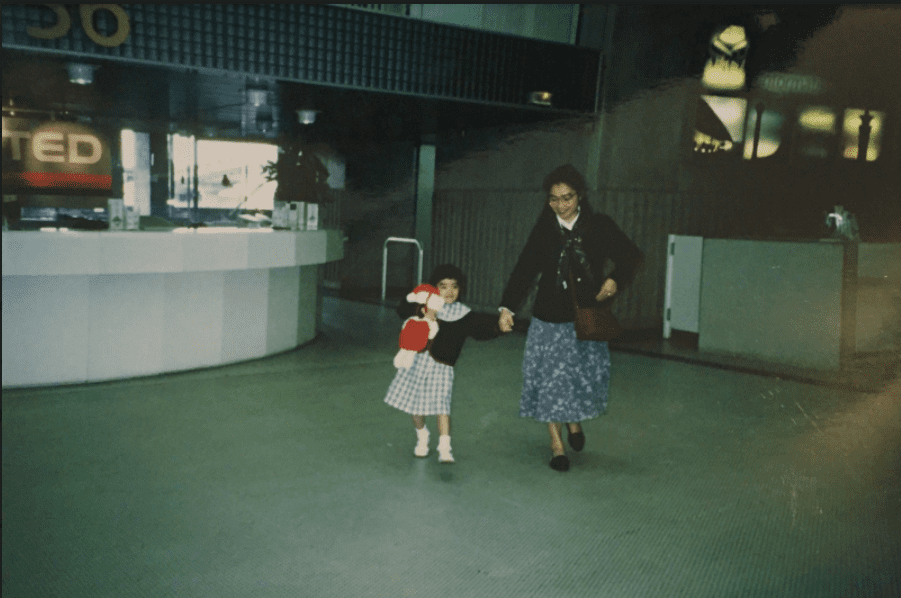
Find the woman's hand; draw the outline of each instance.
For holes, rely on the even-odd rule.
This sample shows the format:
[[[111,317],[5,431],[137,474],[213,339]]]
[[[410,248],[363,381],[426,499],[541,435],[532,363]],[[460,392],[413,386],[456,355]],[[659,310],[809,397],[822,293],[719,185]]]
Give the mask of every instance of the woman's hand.
[[[611,297],[616,294],[618,289],[616,282],[612,278],[608,278],[604,283],[596,297],[596,301],[602,301]]]
[[[501,331],[505,333],[512,331],[514,324],[512,314],[507,309],[503,309],[500,314],[498,326]]]

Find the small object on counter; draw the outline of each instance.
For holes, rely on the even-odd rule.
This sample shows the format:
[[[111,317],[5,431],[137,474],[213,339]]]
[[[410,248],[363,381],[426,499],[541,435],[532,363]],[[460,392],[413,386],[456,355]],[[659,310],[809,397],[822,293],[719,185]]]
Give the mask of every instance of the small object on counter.
[[[305,219],[306,225],[304,230],[318,230],[318,224],[319,220],[318,211],[318,204],[308,203],[306,205],[306,217]]]
[[[291,219],[292,213],[293,215],[292,208],[286,202],[278,201],[274,201],[272,215],[272,229],[282,230],[293,229]]]
[[[131,231],[135,230],[139,230],[140,216],[139,212],[132,206],[127,206],[125,214],[125,230]]]
[[[306,206],[305,202],[290,202],[290,211],[289,221],[291,230],[306,230]]]
[[[109,230],[114,231],[120,231],[125,230],[125,208],[123,199],[108,199],[108,222]]]

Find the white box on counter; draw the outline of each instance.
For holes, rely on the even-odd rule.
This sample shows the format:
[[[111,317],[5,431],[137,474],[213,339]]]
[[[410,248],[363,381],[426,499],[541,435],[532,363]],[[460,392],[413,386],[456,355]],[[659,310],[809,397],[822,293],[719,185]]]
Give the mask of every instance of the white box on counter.
[[[306,216],[305,221],[306,223],[305,230],[318,230],[319,217],[318,204],[308,203],[306,206]]]
[[[121,231],[125,229],[125,208],[123,199],[108,199],[108,220],[109,230]]]
[[[272,227],[275,229],[288,229],[292,228],[290,220],[290,207],[286,202],[278,201],[274,201],[272,215]]]

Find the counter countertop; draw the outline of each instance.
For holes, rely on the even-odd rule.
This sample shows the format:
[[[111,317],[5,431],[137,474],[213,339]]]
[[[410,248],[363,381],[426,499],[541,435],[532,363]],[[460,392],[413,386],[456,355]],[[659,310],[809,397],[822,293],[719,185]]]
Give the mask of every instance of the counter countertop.
[[[341,232],[337,230],[289,231],[227,227],[204,227],[200,228],[179,228],[168,231],[3,231],[2,236],[2,276],[78,275],[191,272],[254,269],[302,266],[340,260],[343,256],[343,244]]]

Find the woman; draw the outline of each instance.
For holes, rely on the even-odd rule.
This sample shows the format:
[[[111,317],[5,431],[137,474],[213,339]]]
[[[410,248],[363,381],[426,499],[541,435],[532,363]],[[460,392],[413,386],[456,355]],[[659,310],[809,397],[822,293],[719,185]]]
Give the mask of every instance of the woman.
[[[605,413],[607,403],[610,360],[607,342],[577,340],[574,325],[573,288],[579,305],[584,306],[613,297],[630,281],[643,257],[642,253],[608,216],[593,212],[586,200],[586,183],[581,174],[570,164],[557,168],[544,179],[546,205],[532,231],[508,281],[501,302],[499,328],[505,332],[512,329],[514,314],[540,275],[533,313],[527,336],[523,365],[523,389],[520,405],[520,416],[533,418],[548,425],[553,456],[549,466],[558,471],[568,471],[569,465],[561,436],[562,422],[568,423],[568,442],[575,451],[581,451],[586,440],[580,422]],[[608,258],[616,268],[606,276],[604,268]]]

